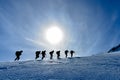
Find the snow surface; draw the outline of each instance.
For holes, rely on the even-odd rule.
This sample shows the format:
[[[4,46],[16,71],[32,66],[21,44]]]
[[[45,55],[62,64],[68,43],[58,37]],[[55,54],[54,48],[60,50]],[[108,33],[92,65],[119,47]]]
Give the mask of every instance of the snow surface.
[[[27,61],[9,62],[0,62],[0,80],[120,80],[120,53],[111,53],[107,54],[107,53],[105,54],[97,55],[86,57],[78,57],[65,59],[55,60],[46,60],[40,61],[42,60],[37,61],[31,60]]]

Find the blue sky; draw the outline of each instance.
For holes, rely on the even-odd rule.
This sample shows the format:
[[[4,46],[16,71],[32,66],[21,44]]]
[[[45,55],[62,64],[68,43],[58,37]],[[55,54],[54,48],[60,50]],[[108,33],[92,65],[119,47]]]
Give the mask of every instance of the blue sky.
[[[106,52],[112,47],[118,45],[120,42],[120,1],[118,0],[0,0],[0,61],[10,61],[14,60],[15,56],[15,54],[14,56],[16,50],[22,50],[24,51],[22,57],[21,55],[21,60],[34,59],[35,55],[34,54],[36,50],[50,50],[51,46],[46,43],[44,39],[44,30],[48,28],[49,28],[50,25],[54,24],[58,24],[60,28],[64,31],[65,34],[64,43],[58,45],[60,50],[65,51],[63,50],[67,49],[71,50],[72,49],[76,51],[76,56],[87,56],[99,53]]]

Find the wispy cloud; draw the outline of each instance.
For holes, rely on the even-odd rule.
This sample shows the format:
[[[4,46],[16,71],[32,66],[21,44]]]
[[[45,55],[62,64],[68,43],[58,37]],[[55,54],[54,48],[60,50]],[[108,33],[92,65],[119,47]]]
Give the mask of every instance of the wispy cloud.
[[[43,42],[32,39],[28,38],[25,38],[25,40],[29,41],[35,44],[36,45],[44,47],[48,47],[48,45]]]

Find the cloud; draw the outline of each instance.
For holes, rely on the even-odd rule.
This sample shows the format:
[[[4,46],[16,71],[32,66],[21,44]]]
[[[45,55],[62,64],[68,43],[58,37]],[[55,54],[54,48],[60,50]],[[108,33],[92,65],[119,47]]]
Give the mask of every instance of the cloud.
[[[43,42],[36,40],[28,38],[25,38],[25,40],[29,41],[35,44],[36,45],[44,47],[48,47],[48,45]]]

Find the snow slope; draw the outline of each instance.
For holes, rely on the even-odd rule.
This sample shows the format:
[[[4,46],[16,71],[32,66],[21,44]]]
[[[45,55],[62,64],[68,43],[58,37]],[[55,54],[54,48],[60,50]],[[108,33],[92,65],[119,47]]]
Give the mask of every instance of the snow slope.
[[[52,60],[34,61],[35,60],[28,61],[10,62],[1,62],[0,65],[0,80],[120,80],[120,53],[115,53],[117,54],[108,53],[110,54],[105,54],[97,55],[86,57],[78,57],[65,59],[57,60]]]

